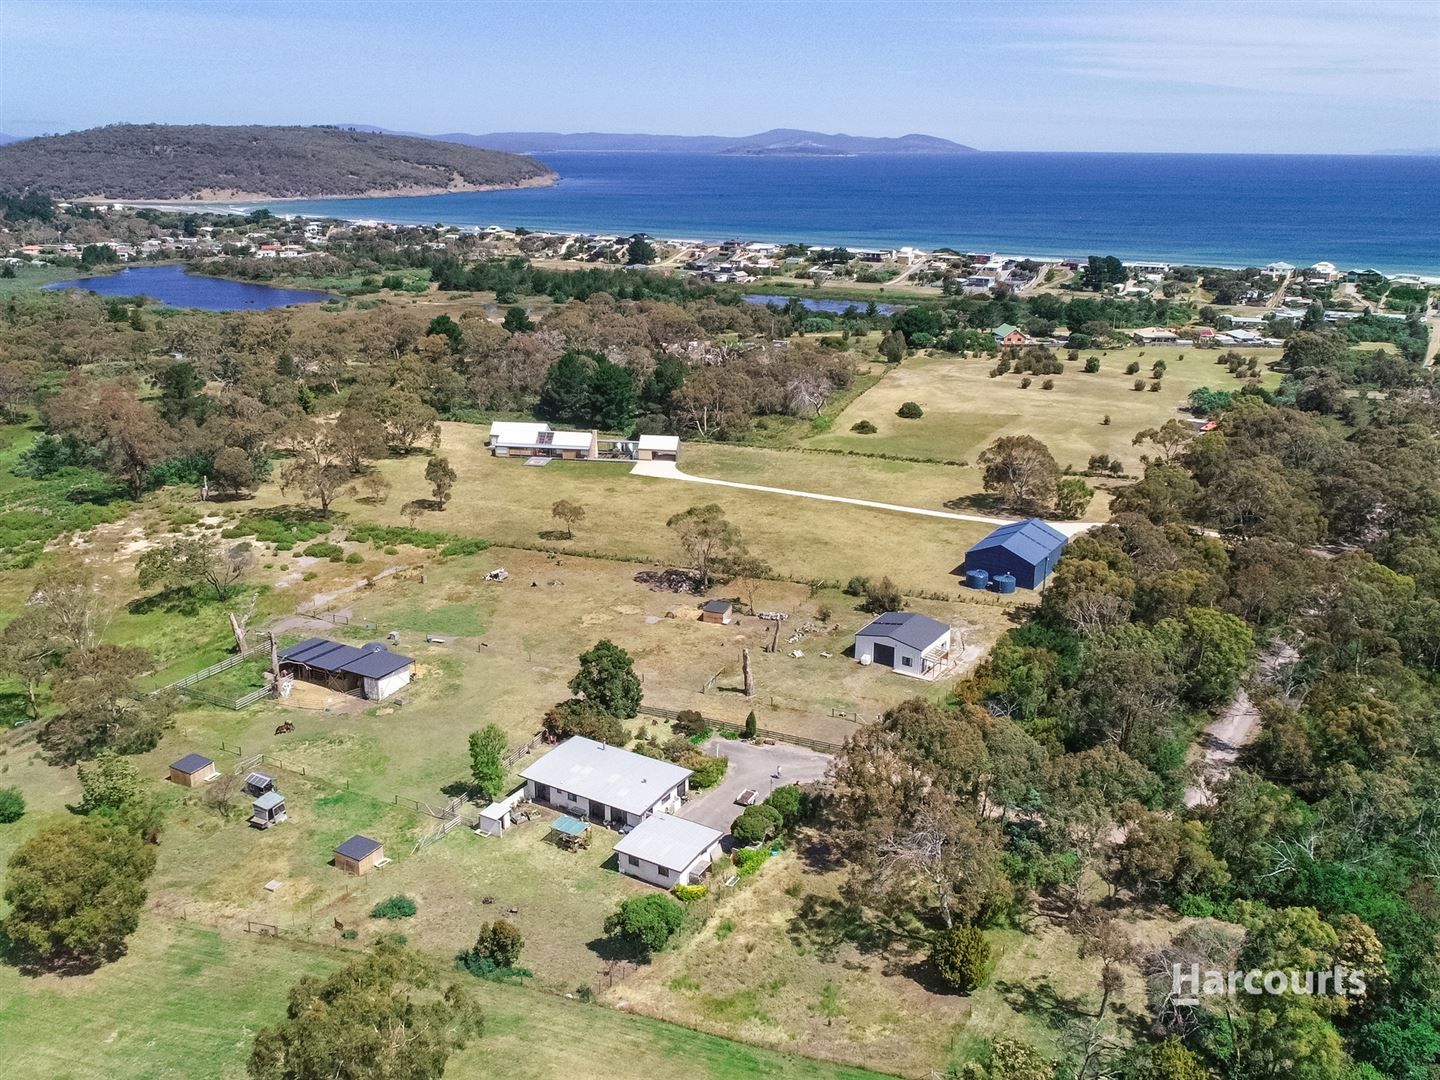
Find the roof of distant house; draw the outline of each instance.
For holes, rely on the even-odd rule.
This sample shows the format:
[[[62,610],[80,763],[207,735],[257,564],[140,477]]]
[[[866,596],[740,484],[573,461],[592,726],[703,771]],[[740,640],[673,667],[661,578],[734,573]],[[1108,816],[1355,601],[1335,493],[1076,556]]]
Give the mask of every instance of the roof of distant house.
[[[618,842],[614,849],[617,854],[627,855],[676,871],[685,870],[699,856],[721,840],[723,834],[715,829],[665,813],[656,813],[645,819]]]
[[[528,447],[547,446],[562,449],[589,449],[593,433],[587,431],[574,431],[554,430],[546,423],[494,421],[490,428],[490,440],[493,445]]]
[[[857,633],[856,637],[887,637],[918,650],[926,649],[951,630],[949,626],[925,615],[914,612],[885,612],[874,619]]]
[[[642,450],[661,451],[677,451],[679,447],[679,437],[674,435],[661,435],[641,434],[638,440],[638,448]]]
[[[1001,547],[1030,563],[1039,564],[1068,542],[1065,535],[1045,522],[1037,518],[1032,518],[998,527],[968,550],[972,553]]]
[[[357,861],[362,860],[383,846],[380,842],[360,834],[356,834],[334,849],[335,854]]]
[[[213,760],[197,753],[190,753],[171,764],[170,768],[186,774],[194,774],[214,765]]]
[[[997,338],[1003,338],[1012,333],[1018,332],[1019,328],[1008,322],[994,328],[993,333]]]
[[[584,737],[572,736],[519,773],[523,778],[638,815],[648,810],[668,791],[686,779],[692,771],[669,762],[654,759]]]

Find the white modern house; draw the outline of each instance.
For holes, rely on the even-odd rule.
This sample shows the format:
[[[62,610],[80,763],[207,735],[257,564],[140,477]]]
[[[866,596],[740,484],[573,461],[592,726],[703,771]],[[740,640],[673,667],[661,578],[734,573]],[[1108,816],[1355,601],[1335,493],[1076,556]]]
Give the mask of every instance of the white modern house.
[[[552,429],[545,423],[496,421],[491,423],[489,445],[494,456],[543,457],[571,459],[594,459],[599,457],[598,439],[595,431],[565,431]]]
[[[938,677],[948,665],[950,659],[952,631],[950,626],[916,612],[887,612],[878,616],[856,634],[854,650],[855,659],[863,665],[873,664],[890,668],[897,673],[917,678],[932,679]]]
[[[619,870],[623,873],[666,889],[683,884],[694,884],[708,872],[712,861],[720,856],[722,833],[712,828],[666,813],[656,813],[641,822],[615,845]]]
[[[654,759],[584,737],[574,735],[521,772],[527,798],[589,821],[619,829],[635,827],[653,814],[678,811],[692,771],[666,761]]]

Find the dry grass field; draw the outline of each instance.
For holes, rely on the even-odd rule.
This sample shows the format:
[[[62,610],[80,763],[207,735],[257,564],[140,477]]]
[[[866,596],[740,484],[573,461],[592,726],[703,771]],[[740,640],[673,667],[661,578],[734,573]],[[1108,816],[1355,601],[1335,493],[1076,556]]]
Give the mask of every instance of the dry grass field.
[[[1197,387],[1238,388],[1238,381],[1214,361],[1223,350],[1129,347],[1122,349],[1082,351],[1082,360],[1067,364],[1050,391],[1042,390],[1043,376],[1034,376],[1031,387],[1022,390],[1018,373],[989,378],[994,359],[931,355],[907,359],[837,416],[832,431],[809,440],[811,446],[973,463],[984,447],[1000,435],[1032,435],[1048,445],[1060,465],[1083,469],[1092,454],[1105,452],[1134,468],[1138,465],[1139,450],[1131,445],[1135,432],[1177,416],[1189,393]],[[1147,376],[1157,358],[1167,362],[1160,392],[1134,391],[1134,379]],[[895,412],[905,401],[916,401],[926,413],[920,420],[900,419]],[[1262,370],[1281,355],[1278,349],[1244,349],[1242,354],[1259,356]],[[867,419],[879,429],[875,435],[852,434],[850,427]],[[1102,370],[1092,374],[1083,373],[1084,356],[1099,355]],[[1266,386],[1278,385],[1279,374],[1267,371],[1263,380]],[[1138,375],[1124,373],[1131,361],[1141,364]],[[1108,413],[1111,424],[1101,423]]]

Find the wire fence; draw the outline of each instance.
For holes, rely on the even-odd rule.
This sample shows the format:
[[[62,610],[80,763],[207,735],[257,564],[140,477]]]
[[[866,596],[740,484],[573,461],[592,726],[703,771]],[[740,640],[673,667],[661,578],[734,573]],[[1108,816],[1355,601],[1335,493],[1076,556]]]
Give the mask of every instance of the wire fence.
[[[784,742],[801,746],[827,753],[839,753],[843,748],[843,744],[828,740],[816,739],[764,728],[756,728],[756,738]],[[745,725],[703,716],[702,719],[707,726],[723,732],[744,734]],[[642,714],[672,721],[677,720],[681,711],[641,705],[637,711]]]

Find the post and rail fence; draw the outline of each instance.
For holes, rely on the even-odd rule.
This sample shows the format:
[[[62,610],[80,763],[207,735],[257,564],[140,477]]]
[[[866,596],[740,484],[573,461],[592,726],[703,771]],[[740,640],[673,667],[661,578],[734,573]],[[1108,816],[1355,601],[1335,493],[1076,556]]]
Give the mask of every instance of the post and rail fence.
[[[790,743],[826,753],[839,753],[843,748],[843,744],[828,740],[816,739],[764,728],[756,728],[756,738]],[[707,726],[723,732],[744,734],[745,728],[743,724],[707,717],[702,715],[702,719]],[[681,710],[666,709],[642,704],[637,710],[640,714],[673,721],[677,720]]]

